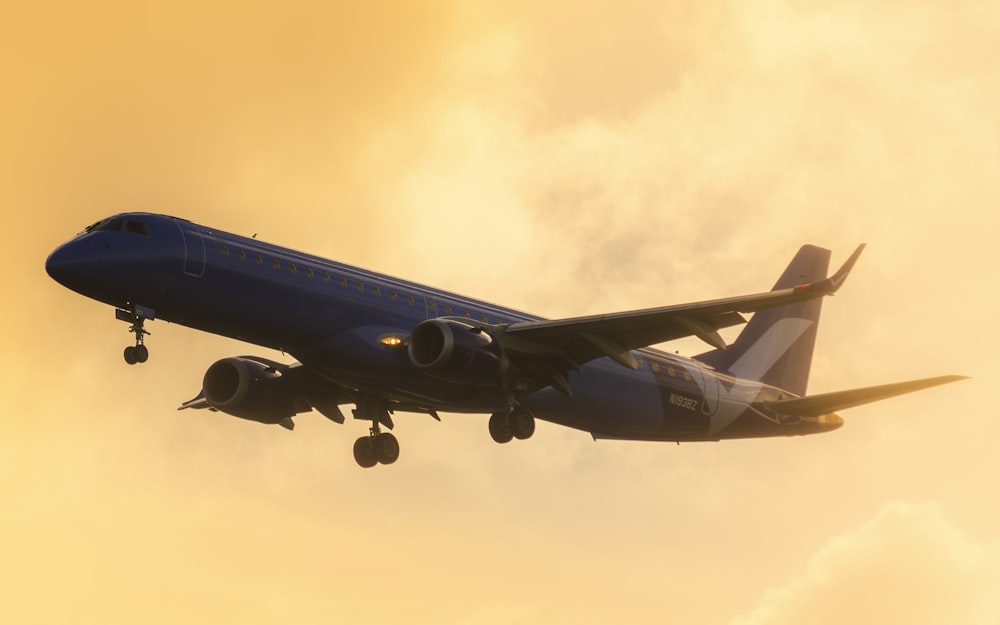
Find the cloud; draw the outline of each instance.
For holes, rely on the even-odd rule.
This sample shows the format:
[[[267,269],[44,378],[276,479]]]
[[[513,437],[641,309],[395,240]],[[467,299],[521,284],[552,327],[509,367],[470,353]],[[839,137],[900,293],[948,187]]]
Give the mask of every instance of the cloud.
[[[0,382],[9,416],[0,450],[0,497],[11,511],[0,523],[11,618],[81,618],[73,601],[52,601],[53,589],[69,589],[97,618],[150,619],[149,606],[170,604],[162,622],[248,620],[357,621],[377,614],[387,621],[722,622],[786,576],[818,544],[885,500],[932,499],[966,513],[952,525],[933,508],[898,504],[817,556],[802,578],[764,597],[746,623],[784,623],[816,604],[834,615],[903,594],[903,581],[922,589],[915,599],[992,615],[984,584],[995,583],[995,549],[955,529],[1000,518],[1000,499],[986,497],[994,471],[990,384],[978,382],[865,408],[829,438],[681,446],[591,441],[586,434],[543,423],[530,445],[493,446],[480,416],[399,416],[403,460],[387,471],[361,472],[349,455],[361,422],[335,427],[319,415],[303,416],[294,434],[216,414],[176,412],[214,358],[263,350],[161,322],[152,325],[153,361],[128,369],[119,356],[129,337],[107,308],[63,290],[42,273],[43,256],[85,224],[121,208],[160,211],[553,317],[671,303],[768,287],[799,243],[832,245],[836,258],[862,240],[872,244],[842,295],[827,305],[814,379],[829,390],[954,370],[989,381],[995,342],[980,321],[995,318],[997,155],[996,6],[850,2],[818,8],[795,2],[450,5],[446,3],[346,5],[256,0],[237,3],[21,8],[0,25],[9,114],[0,119],[1,199],[13,234],[2,250],[16,302],[0,310],[8,357]],[[780,542],[765,542],[779,518]],[[969,457],[986,459],[970,473]]]
[[[482,38],[468,38],[455,48],[450,84],[417,133],[387,132],[368,167],[397,181],[371,204],[407,223],[406,256],[422,258],[455,288],[478,291],[488,270],[504,288],[550,315],[605,311],[608,297],[625,305],[650,305],[729,293],[759,279],[752,270],[767,265],[777,271],[799,243],[811,242],[846,250],[863,240],[887,258],[914,253],[942,233],[970,244],[967,218],[942,219],[941,208],[968,194],[969,219],[984,221],[988,205],[1000,199],[990,182],[1000,162],[993,138],[1000,129],[992,106],[1000,94],[978,60],[990,31],[971,10],[940,15],[929,9],[849,4],[823,11],[779,1],[745,6],[721,3],[705,9],[582,6],[568,19],[563,11],[500,11]],[[446,263],[427,253],[435,241],[461,262]],[[984,238],[970,243],[986,252],[992,249]],[[517,276],[534,275],[531,284],[514,284]]]
[[[749,615],[733,621],[733,625],[756,625],[870,623],[983,625],[1000,622],[1000,598],[995,591],[1000,585],[1000,542],[976,542],[946,518],[937,506],[895,502],[884,506],[873,518],[855,530],[832,541],[811,558],[804,573],[783,587],[768,591]]]

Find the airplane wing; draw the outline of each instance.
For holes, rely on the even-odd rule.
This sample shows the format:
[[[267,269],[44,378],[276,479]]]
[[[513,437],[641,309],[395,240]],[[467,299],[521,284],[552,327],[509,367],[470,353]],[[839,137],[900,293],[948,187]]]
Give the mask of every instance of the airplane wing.
[[[634,349],[687,336],[696,336],[718,349],[725,349],[725,342],[718,333],[718,329],[746,322],[741,313],[749,313],[834,294],[840,287],[865,247],[862,243],[835,274],[818,282],[756,294],[626,312],[548,321],[521,322],[510,325],[503,332],[505,346],[514,354],[554,358],[576,370],[586,362],[601,357],[608,357],[622,365],[634,369],[638,364],[629,352]]]

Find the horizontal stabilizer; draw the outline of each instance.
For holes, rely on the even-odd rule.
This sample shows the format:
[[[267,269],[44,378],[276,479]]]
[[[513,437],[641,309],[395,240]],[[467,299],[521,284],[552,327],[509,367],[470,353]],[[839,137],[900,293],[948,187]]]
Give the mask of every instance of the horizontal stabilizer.
[[[800,398],[764,402],[765,406],[780,414],[802,417],[816,417],[844,409],[944,384],[966,379],[967,376],[949,375],[903,382],[848,390],[814,395]]]

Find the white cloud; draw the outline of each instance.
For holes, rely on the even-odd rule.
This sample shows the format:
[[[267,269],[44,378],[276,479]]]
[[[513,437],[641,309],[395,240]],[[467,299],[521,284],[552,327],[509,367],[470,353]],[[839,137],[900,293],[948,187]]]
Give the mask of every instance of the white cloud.
[[[880,623],[975,625],[1000,622],[1000,596],[995,592],[1000,586],[1000,542],[977,542],[948,520],[938,506],[893,502],[885,506],[870,520],[852,532],[833,540],[811,558],[803,575],[780,588],[767,591],[749,615],[734,621],[734,625],[752,625]]]

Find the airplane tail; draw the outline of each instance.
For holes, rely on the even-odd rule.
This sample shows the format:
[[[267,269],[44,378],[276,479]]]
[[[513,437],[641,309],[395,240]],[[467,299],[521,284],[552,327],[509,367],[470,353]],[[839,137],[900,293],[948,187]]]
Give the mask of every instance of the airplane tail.
[[[739,378],[755,380],[783,389],[801,396],[805,395],[811,364],[823,298],[816,298],[793,304],[756,312],[734,343],[723,350],[717,349],[693,357],[719,371],[730,373]],[[820,282],[826,278],[830,259],[830,250],[806,244],[798,252],[771,290],[789,289],[805,284]],[[848,263],[852,266],[860,248]]]

